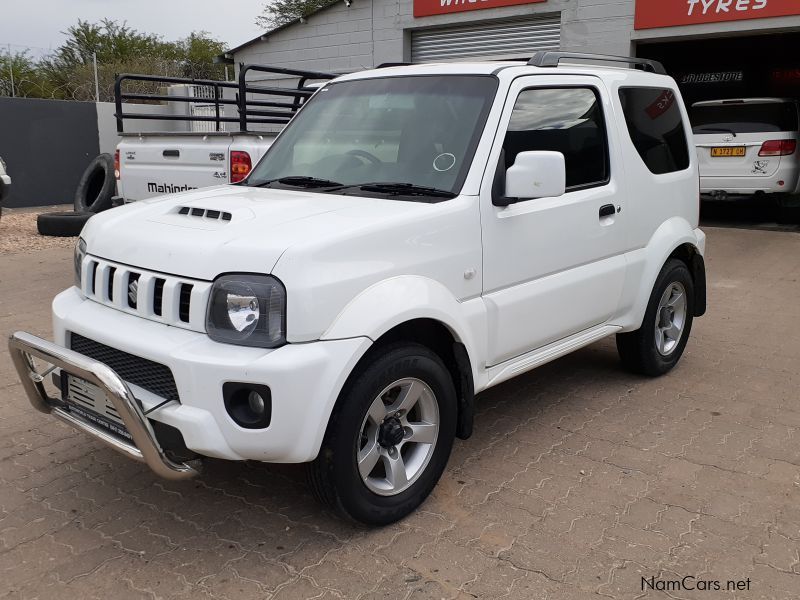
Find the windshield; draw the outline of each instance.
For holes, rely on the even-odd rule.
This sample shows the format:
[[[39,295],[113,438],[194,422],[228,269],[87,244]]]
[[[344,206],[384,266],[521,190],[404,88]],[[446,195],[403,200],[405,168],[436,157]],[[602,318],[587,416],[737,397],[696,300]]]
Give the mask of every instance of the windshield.
[[[724,132],[741,133],[784,132],[798,131],[798,118],[796,104],[789,102],[781,103],[749,103],[703,106],[694,106],[691,112],[691,121],[694,133],[698,134]]]
[[[367,196],[402,195],[405,189],[429,188],[438,193],[457,195],[465,178],[497,88],[497,79],[489,76],[442,75],[389,77],[341,82],[328,85],[318,92],[278,138],[247,180],[247,186],[264,186],[317,188],[321,191],[334,191],[333,186],[356,188],[353,193]]]

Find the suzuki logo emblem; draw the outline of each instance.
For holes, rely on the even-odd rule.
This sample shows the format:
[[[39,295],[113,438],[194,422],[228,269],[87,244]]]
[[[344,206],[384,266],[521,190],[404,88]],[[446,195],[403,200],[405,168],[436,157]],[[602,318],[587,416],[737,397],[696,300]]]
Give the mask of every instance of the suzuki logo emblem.
[[[138,292],[138,279],[130,282],[128,288],[128,297],[131,304],[136,305]]]
[[[723,139],[724,142],[729,142],[733,141],[733,137],[729,135],[726,135]]]

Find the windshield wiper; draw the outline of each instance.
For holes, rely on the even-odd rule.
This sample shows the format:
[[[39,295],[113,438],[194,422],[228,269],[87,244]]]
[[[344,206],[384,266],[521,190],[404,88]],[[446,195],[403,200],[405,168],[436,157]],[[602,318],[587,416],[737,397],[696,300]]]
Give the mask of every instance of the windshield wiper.
[[[450,191],[408,183],[396,182],[373,182],[343,187],[333,191],[340,191],[350,188],[354,188],[368,192],[373,192],[395,196],[414,196],[440,198],[444,198],[449,199],[454,198],[458,195]]]
[[[695,131],[703,130],[704,131],[709,131],[724,132],[731,133],[734,137],[738,137],[735,131],[731,129],[727,128],[711,127],[701,126],[695,127]]]
[[[325,179],[306,176],[289,176],[270,180],[256,184],[252,187],[267,187],[274,183],[277,183],[294,187],[309,188],[307,189],[327,187],[339,187],[343,185],[341,183]]]

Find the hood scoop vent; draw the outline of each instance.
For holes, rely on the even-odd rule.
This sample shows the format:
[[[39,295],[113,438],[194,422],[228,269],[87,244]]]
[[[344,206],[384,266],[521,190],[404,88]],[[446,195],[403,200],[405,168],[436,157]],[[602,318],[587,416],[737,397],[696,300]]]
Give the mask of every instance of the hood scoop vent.
[[[179,207],[178,214],[190,217],[215,220],[228,222],[232,220],[232,213],[216,210],[199,208],[195,207],[181,206],[183,207]]]

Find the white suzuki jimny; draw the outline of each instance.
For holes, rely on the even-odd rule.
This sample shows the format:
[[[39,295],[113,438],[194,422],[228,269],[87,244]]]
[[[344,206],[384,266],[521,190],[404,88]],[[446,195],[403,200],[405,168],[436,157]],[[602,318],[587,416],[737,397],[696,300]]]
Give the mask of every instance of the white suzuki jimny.
[[[425,500],[444,470],[455,438],[471,435],[475,394],[614,333],[623,365],[645,375],[662,375],[675,366],[684,351],[694,318],[705,313],[704,235],[699,229],[698,160],[691,146],[689,120],[676,85],[658,63],[638,59],[541,52],[528,62],[392,66],[340,77],[319,87],[244,182],[161,197],[98,214],[87,223],[75,251],[75,285],[53,300],[55,344],[21,332],[11,336],[10,350],[32,404],[147,465],[160,476],[179,480],[196,475],[201,458],[310,464],[311,484],[319,498],[355,520],[383,525],[403,517]]]

